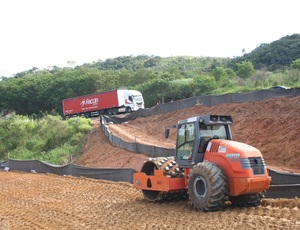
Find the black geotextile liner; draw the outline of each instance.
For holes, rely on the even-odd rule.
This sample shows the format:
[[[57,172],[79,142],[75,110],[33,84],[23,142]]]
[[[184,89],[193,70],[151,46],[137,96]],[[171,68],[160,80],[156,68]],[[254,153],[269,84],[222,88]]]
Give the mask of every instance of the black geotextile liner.
[[[13,160],[9,159],[8,161],[0,162],[0,170],[13,170],[30,172],[37,173],[48,173],[55,174],[63,176],[70,176],[83,177],[97,179],[108,180],[117,182],[119,181],[132,183],[133,174],[137,171],[132,169],[114,168],[97,168],[87,167],[76,165],[70,164],[61,166],[48,164],[37,160]],[[271,187],[263,194],[267,198],[289,198],[300,197],[300,174],[292,174],[276,171],[269,169],[269,174],[272,178]]]
[[[132,169],[118,168],[97,168],[81,166],[72,164],[62,165],[62,166],[50,164],[36,160],[13,160],[9,159],[8,161],[0,162],[0,169],[4,169],[7,167],[11,170],[39,173],[48,173],[60,175],[65,176],[71,176],[82,177],[115,181],[119,181],[128,182],[132,183],[133,173],[136,171]],[[5,167],[1,168],[2,164]]]

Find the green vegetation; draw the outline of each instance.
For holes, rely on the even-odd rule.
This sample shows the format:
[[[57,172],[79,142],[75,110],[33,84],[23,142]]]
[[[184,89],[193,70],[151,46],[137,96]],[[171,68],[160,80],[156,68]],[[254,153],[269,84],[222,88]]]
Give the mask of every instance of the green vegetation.
[[[251,77],[255,71],[252,63],[248,61],[242,61],[242,62],[237,64],[237,75],[241,78],[242,78],[246,79]]]
[[[299,70],[296,59],[291,63],[291,67],[274,71],[272,72],[266,69],[255,69],[251,61],[244,61],[235,64],[236,68],[229,68],[230,64],[228,59],[215,58],[196,58],[184,57],[160,58],[155,62],[156,66],[145,68],[145,64],[154,57],[147,58],[143,56],[141,68],[136,64],[136,70],[127,69],[109,70],[101,70],[94,67],[83,66],[79,66],[75,68],[61,68],[54,71],[44,70],[27,74],[21,77],[4,78],[0,83],[0,91],[5,93],[0,93],[0,113],[14,112],[20,115],[34,115],[41,116],[43,113],[58,114],[62,115],[62,100],[68,98],[116,89],[123,86],[141,91],[144,96],[146,107],[154,106],[159,101],[169,102],[195,96],[233,92],[251,91],[258,89],[267,88],[276,85],[284,85],[292,87],[296,87],[300,85],[299,78]],[[128,60],[136,61],[137,57],[123,57]]]
[[[61,164],[68,163],[79,154],[83,146],[86,132],[91,130],[91,120],[79,117],[70,119],[66,121],[59,116],[47,115],[40,119],[33,119],[26,116],[11,114],[0,120],[0,160],[5,160],[9,158],[22,160],[35,159],[54,164]]]
[[[298,60],[293,61],[291,65],[292,68],[295,69],[300,70],[300,59],[296,59]]]
[[[300,87],[300,34],[295,34],[280,39],[269,44],[262,44],[250,53],[246,53],[241,57],[232,58],[202,57],[172,57],[164,58],[156,56],[141,55],[136,57],[130,56],[119,57],[85,64],[74,68],[63,68],[53,67],[41,70],[34,67],[30,70],[18,73],[11,77],[0,77],[0,117],[4,117],[0,122],[0,159],[5,159],[8,155],[15,159],[36,159],[43,160],[53,163],[67,162],[70,157],[79,153],[83,142],[85,132],[90,129],[90,122],[81,118],[62,121],[62,100],[78,96],[117,89],[124,86],[130,89],[136,89],[143,93],[146,107],[151,107],[158,103],[175,101],[195,96],[241,92],[247,92],[259,89],[264,89],[277,85],[283,85],[291,87]],[[18,114],[8,116],[6,114]]]
[[[243,54],[245,56],[235,58],[232,64],[237,63],[244,61],[249,61],[253,63],[255,69],[265,69],[271,71],[275,71],[281,69],[289,68],[291,64],[294,60],[300,59],[300,34],[295,34],[286,36],[269,44],[264,43],[260,45],[250,53]]]

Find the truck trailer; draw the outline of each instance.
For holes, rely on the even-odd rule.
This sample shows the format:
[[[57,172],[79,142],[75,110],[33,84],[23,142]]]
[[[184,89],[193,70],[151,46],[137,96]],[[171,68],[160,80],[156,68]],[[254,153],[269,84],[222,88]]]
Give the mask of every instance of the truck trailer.
[[[65,117],[80,116],[89,117],[93,116],[97,116],[101,114],[114,115],[121,113],[129,113],[137,110],[144,107],[144,102],[142,94],[138,91],[134,90],[125,90],[115,90],[93,94],[81,96],[73,98],[65,99],[62,101],[63,107],[63,112]]]

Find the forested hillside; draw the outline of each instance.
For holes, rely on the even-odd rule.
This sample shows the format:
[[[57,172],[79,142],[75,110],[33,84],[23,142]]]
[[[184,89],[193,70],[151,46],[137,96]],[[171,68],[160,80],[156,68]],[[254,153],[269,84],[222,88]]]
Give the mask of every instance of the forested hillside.
[[[232,63],[238,63],[242,61],[249,61],[253,63],[255,69],[260,69],[264,68],[273,71],[290,67],[291,63],[295,60],[300,59],[300,34],[292,34],[294,35],[286,36],[269,44],[263,43],[261,44],[255,49],[250,53],[248,53],[241,57],[236,58]]]
[[[164,58],[156,56],[141,55],[136,57],[130,56],[119,57],[103,61],[99,60],[79,66],[61,68],[53,67],[41,70],[34,67],[30,70],[18,73],[11,77],[2,77],[0,83],[0,110],[2,114],[13,112],[22,115],[35,115],[40,116],[45,113],[62,114],[62,100],[68,98],[116,89],[120,87],[125,87],[141,91],[144,97],[146,107],[150,107],[159,102],[168,102],[195,96],[233,92],[242,92],[265,88],[276,85],[283,85],[294,87],[300,87],[299,71],[300,67],[300,34],[295,34],[283,38],[270,44],[263,44],[252,52],[241,57],[234,58],[192,57],[172,57]]]

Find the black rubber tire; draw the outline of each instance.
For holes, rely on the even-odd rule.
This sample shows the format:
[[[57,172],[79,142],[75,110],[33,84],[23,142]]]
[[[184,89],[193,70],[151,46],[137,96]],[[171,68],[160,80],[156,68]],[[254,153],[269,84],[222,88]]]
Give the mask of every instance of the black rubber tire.
[[[228,185],[226,177],[224,171],[215,164],[210,162],[201,162],[194,166],[189,175],[188,184],[188,193],[192,204],[196,210],[200,211],[216,211],[222,209],[225,205],[226,200],[227,202],[228,189]]]
[[[114,112],[113,109],[108,109],[107,111],[107,115],[113,115]]]
[[[117,115],[118,114],[118,110],[119,109],[115,108],[113,110],[113,115]]]
[[[230,196],[229,199],[232,204],[232,205],[242,207],[255,207],[260,205],[263,197],[262,193],[258,193],[256,194],[252,194],[236,196]]]
[[[131,113],[132,111],[133,110],[129,107],[126,107],[126,113]]]
[[[84,112],[84,117],[87,118],[91,118],[91,113],[89,112],[85,113]]]

